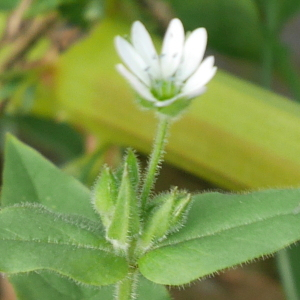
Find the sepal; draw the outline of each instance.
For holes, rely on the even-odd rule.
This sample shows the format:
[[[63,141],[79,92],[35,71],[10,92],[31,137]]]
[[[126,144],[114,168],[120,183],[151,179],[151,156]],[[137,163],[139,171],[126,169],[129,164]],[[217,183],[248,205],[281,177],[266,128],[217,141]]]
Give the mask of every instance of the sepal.
[[[170,226],[169,233],[179,230],[184,224],[185,223],[188,212],[191,206],[192,200],[191,194],[183,192],[177,196],[175,202],[173,211],[170,222]]]
[[[139,209],[135,189],[132,183],[128,164],[125,160],[122,177],[121,184],[119,190],[114,212],[110,226],[107,228],[106,237],[113,245],[117,251],[121,250],[126,251],[129,245],[131,238],[139,233],[140,229],[139,214]]]
[[[140,247],[145,250],[149,248],[153,243],[155,241],[164,237],[169,229],[171,217],[175,196],[173,192],[168,194],[162,195],[159,196],[159,205],[156,205],[151,211],[149,216],[146,221],[143,232],[140,239],[139,246]]]
[[[104,166],[94,186],[92,193],[92,200],[94,207],[99,214],[102,222],[105,228],[106,228],[110,225],[115,208],[115,204],[117,200],[118,193],[117,188],[117,182],[109,167],[108,166]]]
[[[130,178],[130,180],[135,191],[137,191],[139,186],[140,174],[140,169],[138,160],[133,150],[132,149],[128,149],[127,155],[125,159],[126,164],[127,162],[128,170],[128,174]]]
[[[183,192],[178,192],[177,187],[169,193],[160,195],[153,199],[152,204],[154,205],[150,208],[149,215],[145,223],[144,230],[141,236],[138,247],[144,251],[148,249],[157,241],[164,239],[171,232],[175,231],[183,225],[189,206],[191,198],[190,194]]]

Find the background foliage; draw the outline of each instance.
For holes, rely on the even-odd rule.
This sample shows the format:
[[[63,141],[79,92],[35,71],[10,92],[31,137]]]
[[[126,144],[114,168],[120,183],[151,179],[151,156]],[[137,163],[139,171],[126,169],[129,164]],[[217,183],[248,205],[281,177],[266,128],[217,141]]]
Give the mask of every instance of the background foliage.
[[[233,76],[222,69],[210,84],[208,92],[194,102],[187,114],[173,126],[166,161],[206,181],[201,183],[194,179],[196,190],[201,186],[222,188],[228,190],[244,190],[274,187],[298,187],[300,178],[299,144],[300,130],[300,117],[299,53],[299,36],[292,36],[293,30],[299,30],[296,21],[299,16],[300,5],[298,0],[244,0],[240,1],[210,0],[194,0],[186,2],[178,0],[156,1],[53,0],[18,1],[0,0],[0,68],[1,72],[0,109],[0,146],[3,153],[4,137],[7,132],[11,132],[33,146],[88,185],[92,184],[101,164],[105,161],[112,165],[117,165],[124,147],[130,145],[145,153],[149,152],[155,123],[151,113],[139,111],[132,100],[133,94],[116,72],[114,66],[118,59],[113,48],[113,36],[128,33],[132,20],[141,19],[157,36],[157,44],[170,18],[175,15],[181,18],[187,31],[203,25],[207,28],[209,36],[209,51],[217,57],[217,65],[226,67],[241,78]],[[294,283],[294,294],[300,293],[298,271],[299,251],[296,247],[288,252],[281,252],[278,260],[281,272],[291,272],[295,268]],[[171,171],[160,178],[162,186],[169,184],[167,178],[175,173]],[[187,187],[185,175],[176,177],[179,186]],[[11,278],[24,291],[21,277]],[[42,274],[44,284],[49,274]],[[253,85],[249,80],[262,86]]]

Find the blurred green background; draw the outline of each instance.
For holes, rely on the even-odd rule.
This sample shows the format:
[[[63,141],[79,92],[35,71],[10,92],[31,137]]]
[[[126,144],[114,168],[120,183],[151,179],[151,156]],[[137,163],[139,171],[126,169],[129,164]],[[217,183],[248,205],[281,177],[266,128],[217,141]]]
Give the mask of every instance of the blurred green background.
[[[131,146],[138,150],[143,162],[149,151],[157,122],[152,112],[139,110],[134,100],[134,94],[114,68],[119,61],[113,46],[114,35],[128,35],[132,21],[140,19],[155,37],[158,45],[170,19],[176,16],[181,19],[187,31],[200,27],[206,27],[209,36],[207,55],[215,55],[218,73],[209,85],[206,94],[194,100],[186,114],[173,125],[167,151],[166,162],[158,181],[157,190],[168,189],[171,184],[194,191],[204,189],[222,189],[228,191],[242,191],[274,187],[298,187],[300,180],[300,62],[300,1],[294,0],[124,0],[0,0],[0,151],[2,155],[5,135],[9,131],[37,149],[59,166],[88,185],[92,185],[104,161],[114,167],[118,164],[126,147]],[[279,281],[287,268],[292,280],[284,285],[292,284],[295,294],[300,295],[299,260],[298,247],[287,252],[283,252],[277,257],[278,271],[274,260],[267,260],[202,281],[183,291],[173,291],[177,299],[285,299]]]

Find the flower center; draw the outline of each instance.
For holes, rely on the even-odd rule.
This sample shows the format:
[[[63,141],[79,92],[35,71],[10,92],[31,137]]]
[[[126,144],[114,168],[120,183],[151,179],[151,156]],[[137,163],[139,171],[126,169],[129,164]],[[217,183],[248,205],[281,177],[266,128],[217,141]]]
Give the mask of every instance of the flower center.
[[[157,100],[162,101],[170,99],[179,94],[181,89],[180,85],[175,83],[174,79],[164,80],[160,80],[156,79],[152,81],[151,88],[150,90],[152,94]]]

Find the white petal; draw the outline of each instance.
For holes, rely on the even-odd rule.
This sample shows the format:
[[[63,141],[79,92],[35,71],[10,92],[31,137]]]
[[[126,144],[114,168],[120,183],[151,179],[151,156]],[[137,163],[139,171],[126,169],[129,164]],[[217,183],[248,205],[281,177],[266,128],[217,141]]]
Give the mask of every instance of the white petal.
[[[148,32],[142,23],[138,21],[137,21],[133,23],[131,33],[132,42],[134,47],[147,64],[149,68],[149,72],[156,78],[160,78],[161,75],[159,62],[157,53],[152,41],[152,40]]]
[[[121,75],[126,79],[132,87],[140,96],[146,100],[153,102],[155,102],[157,101],[150,92],[148,88],[135,76],[125,68],[122,64],[118,64],[117,66],[116,64],[116,68]]]
[[[149,76],[147,72],[147,65],[145,62],[130,43],[124,39],[119,36],[118,35],[115,39],[115,45],[119,55],[130,70],[142,81],[147,85],[149,86],[151,82]]]
[[[181,61],[184,42],[184,29],[182,24],[179,19],[173,19],[170,23],[166,32],[163,43],[161,55],[161,68],[163,77],[166,79],[174,74],[178,67]]]
[[[184,45],[182,61],[176,74],[176,78],[179,80],[184,81],[194,73],[198,67],[203,58],[206,47],[207,41],[207,33],[205,28],[198,28],[191,33],[188,37]]]
[[[214,64],[214,58],[215,57],[211,56],[205,59],[193,75],[187,80],[185,85],[183,86],[182,90],[184,93],[188,93],[201,87],[208,83],[212,78],[215,75],[217,68],[213,66]]]
[[[201,95],[206,92],[207,88],[204,86],[200,86],[202,87],[199,87],[194,90],[192,90],[188,92],[181,94],[184,96],[188,98],[186,99],[191,99]]]

